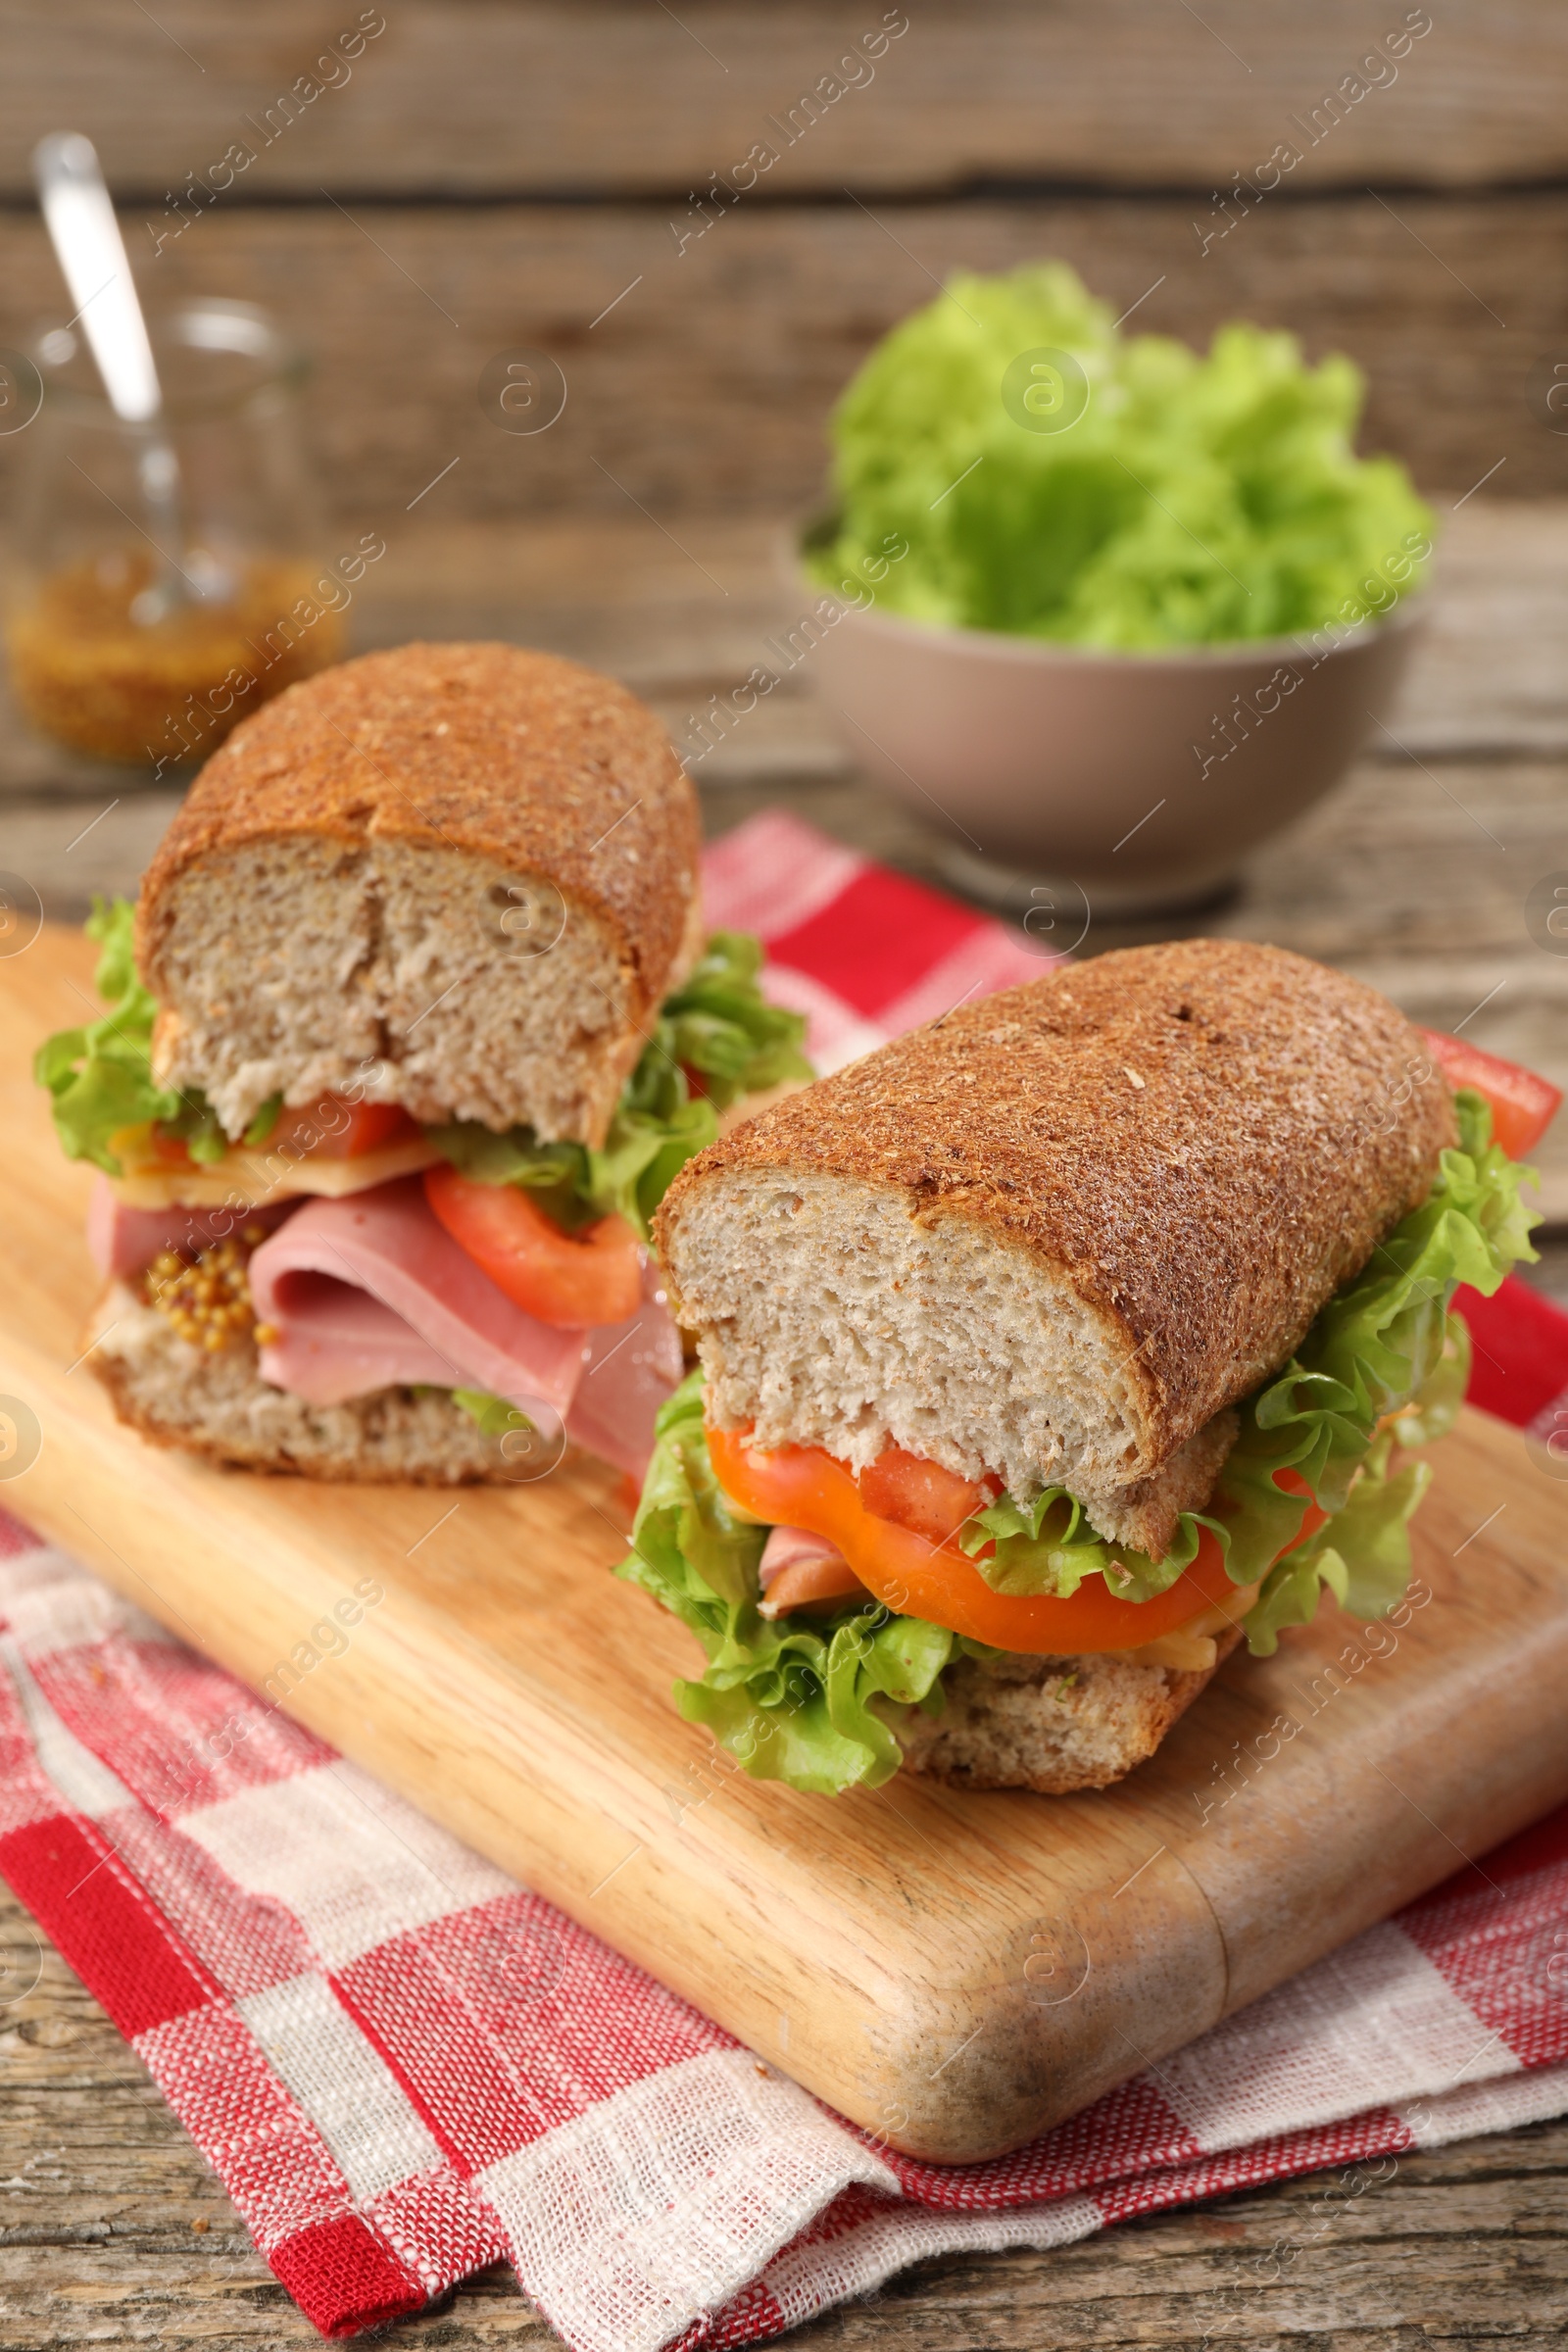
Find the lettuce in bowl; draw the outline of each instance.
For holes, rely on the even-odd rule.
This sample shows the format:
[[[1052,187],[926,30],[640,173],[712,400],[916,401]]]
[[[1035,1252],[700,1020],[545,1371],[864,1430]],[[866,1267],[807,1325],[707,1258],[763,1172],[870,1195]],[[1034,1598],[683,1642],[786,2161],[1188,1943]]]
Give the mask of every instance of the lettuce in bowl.
[[[895,532],[910,551],[880,582],[878,609],[929,623],[1014,633],[1077,647],[1133,652],[1280,638],[1388,610],[1423,579],[1434,518],[1397,461],[1354,454],[1364,384],[1352,362],[1336,354],[1309,366],[1293,335],[1240,322],[1219,329],[1206,355],[1157,334],[1119,336],[1108,305],[1092,297],[1070,268],[1050,262],[996,276],[956,273],[943,295],[894,327],[870,354],[838,402],[831,423],[833,518],[807,547],[808,567],[829,588],[864,568]],[[1028,417],[1016,371],[1041,353],[1060,401]]]

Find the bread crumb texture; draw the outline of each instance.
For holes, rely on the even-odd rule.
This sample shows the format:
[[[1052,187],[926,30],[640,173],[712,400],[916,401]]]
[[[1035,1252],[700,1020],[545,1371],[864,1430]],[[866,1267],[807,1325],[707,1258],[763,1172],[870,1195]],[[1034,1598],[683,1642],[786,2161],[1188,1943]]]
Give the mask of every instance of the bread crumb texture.
[[[116,1285],[106,1294],[94,1317],[95,1343],[86,1360],[114,1402],[118,1417],[153,1443],[189,1451],[225,1465],[338,1482],[454,1485],[495,1480],[506,1475],[495,1445],[445,1392],[390,1388],[330,1407],[313,1405],[261,1380],[255,1344],[248,1334],[216,1352],[181,1338],[165,1314],[138,1299],[127,1286]]]
[[[696,796],[656,716],[623,687],[576,663],[504,645],[413,644],[333,668],[280,696],[250,718],[208,762],[165,837],[144,881],[138,908],[137,960],[162,1008],[153,1053],[162,1083],[206,1092],[232,1139],[272,1094],[296,1104],[350,1088],[428,1121],[468,1117],[500,1130],[526,1122],[543,1138],[600,1141],[658,1004],[686,971],[701,938]]]
[[[725,1428],[754,1423],[759,1444],[815,1443],[859,1468],[894,1442],[969,1476],[994,1471],[1020,1499],[1058,1480],[1088,1498],[1137,1487],[1290,1355],[1320,1307],[1431,1188],[1442,1149],[1457,1138],[1451,1097],[1409,1022],[1375,990],[1287,951],[1233,941],[1191,941],[1109,954],[963,1007],[802,1092],[712,1145],[675,1179],[656,1225],[681,1319],[699,1332],[713,1417]]]
[[[944,1672],[945,1711],[934,1717],[912,1709],[897,1732],[909,1770],[954,1786],[988,1789],[1017,1788],[1054,1794],[1108,1786],[1152,1754],[1171,1726],[1209,1681],[1213,1670],[1184,1671],[1138,1663],[1108,1652],[1057,1658],[999,1653],[985,1659],[960,1659]],[[1233,1632],[1217,1646],[1221,1658],[1234,1648],[1241,1636]]]

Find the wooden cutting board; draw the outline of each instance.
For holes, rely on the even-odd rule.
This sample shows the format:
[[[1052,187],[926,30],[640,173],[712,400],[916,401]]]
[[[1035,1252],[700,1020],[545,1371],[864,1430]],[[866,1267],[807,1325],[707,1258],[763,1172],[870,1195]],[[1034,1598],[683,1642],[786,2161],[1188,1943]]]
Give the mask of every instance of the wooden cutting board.
[[[95,1285],[80,1237],[88,1174],[63,1161],[27,1067],[37,1039],[95,1010],[84,943],[51,930],[0,966],[0,1085],[6,1146],[0,1189],[0,1412],[36,1414],[42,1448],[0,1498],[221,1664],[260,1688],[362,1578],[383,1588],[346,1648],[292,1682],[288,1710],[858,2122],[906,2150],[954,2162],[1004,2152],[1173,2049],[1568,1796],[1568,1489],[1533,1462],[1520,1433],[1473,1414],[1435,1452],[1436,1483],[1416,1525],[1416,1582],[1401,1623],[1365,1630],[1330,1610],[1266,1662],[1234,1657],[1148,1766],[1110,1791],[1065,1799],[955,1793],[901,1776],[886,1789],[826,1800],[751,1783],[672,1710],[669,1681],[694,1666],[694,1644],[648,1598],[611,1578],[628,1525],[614,1477],[578,1458],[536,1485],[497,1490],[336,1489],[222,1471],[147,1446],[118,1424],[77,1349]]]

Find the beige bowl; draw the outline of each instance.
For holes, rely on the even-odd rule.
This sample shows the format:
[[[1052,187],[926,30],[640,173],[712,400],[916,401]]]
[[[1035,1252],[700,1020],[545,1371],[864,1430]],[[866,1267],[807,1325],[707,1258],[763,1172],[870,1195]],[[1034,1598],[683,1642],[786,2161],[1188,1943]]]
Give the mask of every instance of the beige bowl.
[[[1003,904],[1027,904],[1033,879],[1072,883],[1104,914],[1200,904],[1230,886],[1248,853],[1289,824],[1333,787],[1393,706],[1421,624],[1423,598],[1404,599],[1386,616],[1314,636],[1153,655],[1087,652],[1004,634],[926,625],[865,608],[844,607],[811,649],[808,674],[843,721],[856,758],[873,779],[950,828],[954,878]]]

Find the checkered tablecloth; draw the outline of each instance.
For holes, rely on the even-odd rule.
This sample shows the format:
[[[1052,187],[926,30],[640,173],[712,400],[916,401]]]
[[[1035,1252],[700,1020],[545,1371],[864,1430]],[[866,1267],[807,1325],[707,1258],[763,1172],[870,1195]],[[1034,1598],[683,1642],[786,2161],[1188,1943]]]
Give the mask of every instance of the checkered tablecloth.
[[[1015,2155],[978,2166],[935,2168],[876,2145],[549,1905],[527,1892],[14,1522],[0,1523],[0,1873],[102,2002],[228,2189],[267,2261],[318,2328],[339,2335],[416,2310],[475,2268],[501,2260],[578,2352],[739,2345],[769,2336],[926,2255],[958,2249],[1062,2245],[1119,2219],[1315,2168],[1373,2159],[1568,2111],[1568,1810],[1557,1814]],[[953,1003],[1042,969],[1036,948],[777,816],[762,816],[709,853],[712,920],[760,930],[770,944],[776,994],[809,1012],[817,1057],[831,1065]],[[1479,1402],[1545,1438],[1568,1431],[1568,1320],[1513,1280],[1490,1303],[1474,1300]],[[0,1984],[0,2002],[25,1995],[26,1971]]]

